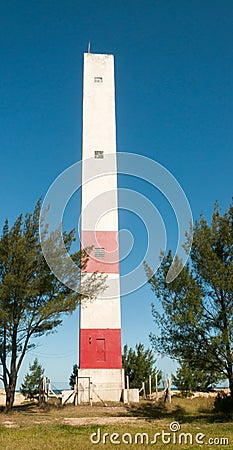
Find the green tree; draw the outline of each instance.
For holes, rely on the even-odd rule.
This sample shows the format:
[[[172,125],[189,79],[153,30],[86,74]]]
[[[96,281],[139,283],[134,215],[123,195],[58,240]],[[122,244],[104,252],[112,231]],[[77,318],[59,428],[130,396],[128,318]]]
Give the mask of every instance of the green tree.
[[[36,358],[32,364],[29,364],[29,371],[25,376],[22,384],[20,388],[20,392],[25,396],[28,398],[32,399],[38,397],[41,391],[41,387],[43,379],[44,372],[44,368],[42,366],[39,362],[37,358]]]
[[[145,265],[149,282],[158,300],[153,306],[152,311],[154,319],[160,330],[159,337],[151,334],[150,338],[154,348],[159,352],[177,360],[187,362],[192,370],[197,370],[220,379],[227,378],[229,382],[230,392],[233,399],[233,288],[233,204],[222,216],[216,203],[210,226],[203,215],[194,225],[192,250],[190,255],[191,263],[185,266],[179,276],[172,283],[167,283],[165,278],[172,261],[171,251],[165,256],[156,275],[151,274],[149,267]],[[162,304],[162,313],[160,309],[159,304]],[[190,241],[190,234],[186,237]],[[181,263],[177,260],[177,264]]]
[[[155,382],[156,371],[158,375],[158,383],[161,378],[161,373],[156,370],[155,363],[156,362],[153,353],[151,349],[145,349],[143,343],[137,343],[134,351],[134,349],[125,345],[123,349],[122,362],[125,373],[125,377],[129,375],[130,388],[141,388],[142,382],[148,383],[149,375],[153,376],[152,377],[152,389],[154,388]]]
[[[40,201],[38,202],[32,214],[20,215],[11,229],[6,220],[0,240],[0,360],[2,367],[1,377],[6,393],[6,412],[13,407],[17,378],[23,359],[27,351],[36,345],[31,339],[53,332],[62,322],[63,314],[71,314],[76,308],[80,301],[94,298],[99,291],[104,289],[104,277],[98,273],[82,276],[82,283],[81,294],[71,290],[54,276],[46,262],[41,249],[39,234]],[[80,281],[80,270],[85,268],[88,258],[85,249],[72,255],[74,261],[77,265],[77,271],[66,275],[68,281],[76,286]],[[59,232],[54,232],[47,236],[48,243],[54,256],[59,260]],[[63,237],[68,253],[74,240],[74,230],[68,233],[64,232]],[[60,271],[63,266],[62,258],[60,258]],[[53,251],[58,247],[58,252]]]
[[[188,362],[182,361],[179,368],[176,370],[176,375],[172,375],[172,381],[175,387],[181,391],[185,397],[190,391],[197,391],[206,392],[211,391],[216,384],[218,380],[218,376],[211,373],[207,373],[202,370],[190,367]]]
[[[75,364],[73,366],[73,371],[70,376],[69,380],[69,384],[71,387],[71,389],[75,389],[74,388],[76,382],[76,378],[78,375],[78,366],[79,365]]]

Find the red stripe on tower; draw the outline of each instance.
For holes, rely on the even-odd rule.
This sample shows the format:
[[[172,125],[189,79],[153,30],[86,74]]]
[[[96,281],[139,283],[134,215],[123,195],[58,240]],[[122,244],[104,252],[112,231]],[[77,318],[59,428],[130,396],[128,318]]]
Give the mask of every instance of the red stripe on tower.
[[[89,258],[85,271],[91,273],[96,271],[100,272],[109,273],[107,274],[114,273],[119,274],[119,262],[118,239],[118,231],[82,231],[81,244],[82,242],[82,248],[91,248],[88,252]]]
[[[114,368],[121,369],[122,365],[121,350],[121,329],[103,329],[82,329],[80,333],[80,350],[81,348],[80,357],[80,368]]]

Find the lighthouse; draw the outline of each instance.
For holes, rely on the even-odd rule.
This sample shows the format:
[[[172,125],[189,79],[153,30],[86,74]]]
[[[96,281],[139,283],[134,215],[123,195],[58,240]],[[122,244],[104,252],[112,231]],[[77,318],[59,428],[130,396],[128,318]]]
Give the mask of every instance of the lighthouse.
[[[120,284],[118,236],[118,208],[116,146],[115,90],[114,71],[114,56],[107,54],[94,54],[89,52],[84,54],[83,85],[83,122],[82,145],[82,179],[81,234],[81,248],[88,248],[89,258],[85,271],[90,274],[97,271],[106,274],[106,289],[93,301],[84,302],[80,307],[79,361],[78,380],[78,387],[85,388],[85,380],[89,380],[91,387],[91,396],[94,401],[104,400],[119,401],[124,387],[124,376],[122,366],[121,337]]]

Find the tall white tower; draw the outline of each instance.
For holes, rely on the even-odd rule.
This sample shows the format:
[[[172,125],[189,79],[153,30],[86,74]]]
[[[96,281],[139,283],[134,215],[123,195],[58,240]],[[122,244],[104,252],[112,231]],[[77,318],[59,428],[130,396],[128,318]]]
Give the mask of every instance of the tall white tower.
[[[98,396],[104,400],[120,401],[124,380],[122,367],[121,346],[120,291],[119,266],[118,235],[118,207],[116,157],[115,85],[114,80],[114,55],[84,53],[83,93],[83,136],[82,159],[82,201],[81,242],[82,248],[92,247],[88,264],[85,271],[91,273],[98,271],[107,274],[107,289],[94,301],[80,307],[80,359],[78,377],[90,377],[93,388],[93,400],[98,400]]]

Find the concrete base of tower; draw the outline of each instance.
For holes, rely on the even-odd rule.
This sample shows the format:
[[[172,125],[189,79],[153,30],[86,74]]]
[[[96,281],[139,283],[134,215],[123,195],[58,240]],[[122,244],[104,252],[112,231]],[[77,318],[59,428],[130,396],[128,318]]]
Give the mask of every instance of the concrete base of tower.
[[[78,403],[84,403],[92,401],[95,402],[108,401],[119,402],[122,397],[122,391],[124,388],[124,369],[83,369],[78,369]]]

